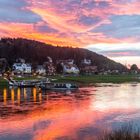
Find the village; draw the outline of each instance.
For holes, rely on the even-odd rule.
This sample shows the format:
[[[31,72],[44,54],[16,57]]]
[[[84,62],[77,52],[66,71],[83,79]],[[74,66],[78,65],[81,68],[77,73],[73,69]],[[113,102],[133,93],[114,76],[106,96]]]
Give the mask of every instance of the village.
[[[27,62],[23,59],[21,58],[17,59],[15,63],[14,62],[12,66],[10,69],[8,64],[5,58],[1,59],[0,60],[0,75],[1,75],[7,72],[7,70],[11,72],[11,75],[21,76],[26,75],[28,76],[33,75],[35,76],[36,75],[44,76],[49,75],[49,76],[59,74],[69,75],[67,74],[74,75],[79,75],[80,73],[91,74],[96,74],[97,72],[97,66],[93,65],[92,66],[92,61],[88,59],[81,60],[81,66],[80,68],[75,64],[73,59],[62,60],[58,60],[56,63],[56,65],[54,64],[52,58],[50,57],[48,57],[48,61],[45,62],[41,65],[32,66],[32,64]]]
[[[76,64],[74,60],[75,59],[59,60],[58,60],[54,63],[51,57],[48,56],[47,59],[48,60],[44,62],[40,65],[34,65],[25,61],[24,59],[20,58],[16,59],[16,61],[10,66],[5,58],[1,58],[0,61],[0,76],[6,75],[9,74],[12,76],[22,77],[23,76],[52,76],[56,75],[61,74],[65,76],[70,75],[70,76],[87,75],[99,75],[118,74],[125,74],[128,72],[121,72],[118,70],[102,70],[104,69],[99,70],[92,60],[88,59],[84,58],[86,59],[81,60],[81,63],[79,67]],[[139,72],[135,70],[135,71],[132,72],[136,74]]]

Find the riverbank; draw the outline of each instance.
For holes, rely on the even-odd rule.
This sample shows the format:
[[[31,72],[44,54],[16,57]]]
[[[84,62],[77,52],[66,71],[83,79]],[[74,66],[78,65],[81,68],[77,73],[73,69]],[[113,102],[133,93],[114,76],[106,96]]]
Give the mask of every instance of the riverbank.
[[[74,77],[76,76],[60,77],[56,77],[58,83],[59,82],[73,82],[86,85],[94,83],[117,83],[132,82],[140,82],[139,75],[94,75],[92,76],[78,76]]]
[[[0,87],[7,86],[8,86],[8,82],[4,79],[1,77],[0,80]]]
[[[64,76],[66,77],[62,76],[50,76],[49,78],[53,79],[56,82],[71,82],[76,83],[80,85],[87,85],[97,83],[116,83],[133,82],[140,82],[140,75],[93,75],[91,76]],[[41,77],[37,77],[33,76],[34,77],[24,77],[18,78],[20,77],[15,77],[14,79],[19,81],[24,80],[37,80],[41,79]],[[0,79],[0,86],[7,86],[8,84],[8,83],[5,79],[1,78]]]

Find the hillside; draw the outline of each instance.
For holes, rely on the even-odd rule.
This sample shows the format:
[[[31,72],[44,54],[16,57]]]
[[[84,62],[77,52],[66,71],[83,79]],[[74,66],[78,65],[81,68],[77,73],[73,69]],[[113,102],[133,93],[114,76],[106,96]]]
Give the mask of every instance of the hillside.
[[[124,66],[109,59],[108,58],[91,51],[81,48],[63,47],[58,46],[54,46],[43,43],[37,41],[19,38],[15,39],[9,38],[2,38],[0,41],[0,58],[6,58],[9,64],[12,65],[13,61],[14,63],[17,58],[23,58],[28,62],[32,63],[33,65],[36,64],[41,64],[45,61],[47,60],[47,56],[53,57],[52,58],[55,63],[57,61],[55,60],[66,59],[74,59],[77,65],[79,66],[82,59],[87,58],[92,60],[94,65],[98,66],[98,69],[106,69],[104,70],[112,69],[110,70],[119,69],[120,71],[124,71],[127,70]]]

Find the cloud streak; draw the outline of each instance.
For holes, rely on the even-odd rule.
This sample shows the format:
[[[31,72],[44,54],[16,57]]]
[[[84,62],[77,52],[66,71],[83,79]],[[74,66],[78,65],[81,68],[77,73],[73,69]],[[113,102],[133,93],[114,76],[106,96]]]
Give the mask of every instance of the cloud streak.
[[[98,52],[110,56],[114,56],[114,57],[122,55],[127,56],[132,56],[136,55],[139,56],[139,54],[135,48],[135,47],[139,47],[138,43],[140,38],[140,1],[138,0],[75,0],[29,0],[31,1],[23,0],[11,0],[13,1],[5,0],[0,0],[0,37],[22,37],[37,40],[56,45],[70,46],[79,47],[85,47],[89,48],[92,46],[92,51],[101,50]],[[110,50],[108,52],[108,47],[111,45],[113,50],[115,44],[117,46],[114,51]],[[135,46],[133,50],[129,51],[129,46]],[[119,50],[120,45],[124,47],[123,50]],[[127,45],[123,46],[125,42]]]

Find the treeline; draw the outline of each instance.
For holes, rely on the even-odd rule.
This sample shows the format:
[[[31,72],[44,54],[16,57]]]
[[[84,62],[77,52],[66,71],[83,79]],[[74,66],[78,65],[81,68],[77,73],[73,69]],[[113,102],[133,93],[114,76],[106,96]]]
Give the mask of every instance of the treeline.
[[[53,60],[55,64],[56,62],[56,60],[73,59],[74,59],[76,64],[79,66],[80,66],[81,60],[85,58],[90,59],[92,60],[93,64],[94,65],[98,66],[98,69],[111,70],[116,70],[125,71],[127,70],[126,67],[109,59],[108,58],[91,51],[81,48],[64,47],[58,46],[54,46],[40,42],[34,40],[30,40],[21,38],[1,38],[0,43],[0,58],[6,58],[9,64],[12,65],[15,61],[18,58],[22,58],[26,60],[28,62],[33,64],[34,65],[41,64],[45,61],[46,61],[48,56],[50,56]]]

